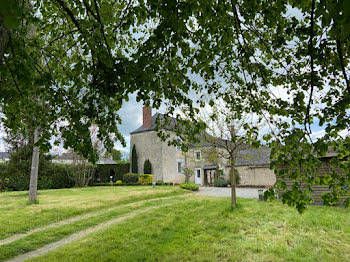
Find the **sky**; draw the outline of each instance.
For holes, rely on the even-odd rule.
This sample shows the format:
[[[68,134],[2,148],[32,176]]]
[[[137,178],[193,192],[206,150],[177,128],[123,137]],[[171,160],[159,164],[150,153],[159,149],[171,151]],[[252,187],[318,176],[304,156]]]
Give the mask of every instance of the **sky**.
[[[127,145],[124,149],[120,143],[115,143],[115,148],[123,152],[124,159],[126,157],[129,151],[130,145],[130,132],[136,129],[142,125],[142,110],[143,106],[142,102],[136,102],[136,95],[132,93],[129,97],[129,101],[123,103],[123,106],[119,112],[122,119],[122,125],[118,126],[119,131],[122,133],[125,138]],[[3,138],[5,134],[3,128],[0,123],[0,152],[6,151],[7,147],[4,142]],[[65,151],[62,148],[54,147],[52,151],[54,153],[61,153]],[[160,112],[164,113],[166,108],[162,107],[158,110],[153,109],[152,113]]]
[[[136,129],[142,125],[142,114],[143,102],[136,102],[136,94],[131,94],[129,97],[129,101],[123,103],[123,105],[119,113],[122,119],[122,124],[118,128],[121,133],[125,138],[127,146],[123,147],[119,142],[116,142],[114,147],[122,152],[123,158],[127,158],[129,153],[130,147],[130,132]],[[316,139],[323,136],[325,132],[324,127],[319,127],[317,119],[311,126],[312,132],[313,130],[312,138]],[[4,133],[0,122],[0,152],[6,151],[7,148],[3,140]],[[155,114],[156,112],[163,113],[166,111],[164,106],[159,109],[153,109],[151,114]],[[56,154],[64,152],[63,148],[56,148],[51,151]],[[348,134],[348,131],[344,131],[340,134],[344,136]]]

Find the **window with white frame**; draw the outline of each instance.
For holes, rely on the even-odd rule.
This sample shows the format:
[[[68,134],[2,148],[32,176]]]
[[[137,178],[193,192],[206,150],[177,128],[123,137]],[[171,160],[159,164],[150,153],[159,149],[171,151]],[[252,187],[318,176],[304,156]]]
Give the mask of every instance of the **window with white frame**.
[[[201,151],[196,151],[194,152],[195,156],[195,160],[197,161],[201,159]]]

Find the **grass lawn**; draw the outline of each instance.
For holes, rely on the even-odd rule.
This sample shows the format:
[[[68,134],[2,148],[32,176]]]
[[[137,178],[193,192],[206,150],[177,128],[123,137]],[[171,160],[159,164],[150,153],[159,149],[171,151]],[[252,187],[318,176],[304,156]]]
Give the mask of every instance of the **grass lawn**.
[[[132,217],[50,252],[43,256],[31,259],[34,261],[350,261],[350,209],[310,206],[302,216],[297,211],[278,202],[266,203],[251,199],[239,199],[240,206],[233,210],[229,208],[230,199],[226,198],[214,198],[184,195],[185,191],[171,187],[159,187],[155,189],[148,187],[97,187],[91,188],[41,191],[39,205],[25,206],[26,196],[23,192],[17,193],[0,193],[0,208],[7,208],[13,206],[4,213],[0,211],[0,221],[5,221],[5,217],[14,212],[12,218],[25,223],[29,229],[44,225],[32,220],[26,220],[27,215],[35,214],[32,219],[40,219],[40,212],[35,212],[36,208],[48,213],[65,211],[67,207],[82,212],[93,212],[100,210],[94,216],[53,228],[37,232],[8,244],[0,245],[0,261],[34,250],[72,234],[134,211],[150,207],[160,207]],[[147,202],[136,202],[142,198],[153,198]],[[174,198],[160,199],[159,196],[175,196]],[[56,222],[47,218],[42,221],[49,223]],[[66,217],[72,216],[76,212],[67,212]],[[1,230],[7,228],[0,224]],[[80,207],[80,201],[85,203]],[[19,208],[27,211],[16,210]],[[2,199],[6,199],[6,205]]]
[[[10,192],[0,193],[0,240],[10,236],[16,233],[23,233],[40,226],[41,227],[45,225],[66,219],[74,216],[108,208],[115,206],[140,200],[175,195],[184,193],[184,191],[177,188],[164,186],[154,189],[150,186],[146,187],[136,186],[124,187],[99,187],[77,188],[53,190],[45,190],[39,191],[39,204],[35,205],[27,205],[28,192],[24,191],[20,192]]]

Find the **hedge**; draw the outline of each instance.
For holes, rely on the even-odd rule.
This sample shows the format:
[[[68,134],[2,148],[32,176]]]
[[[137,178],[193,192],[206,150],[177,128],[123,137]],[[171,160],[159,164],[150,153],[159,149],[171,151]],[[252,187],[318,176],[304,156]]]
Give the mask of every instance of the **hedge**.
[[[153,182],[153,176],[149,174],[141,174],[143,175],[139,175],[139,179],[138,182],[142,184],[148,184]]]
[[[228,187],[226,186],[230,185],[230,181],[228,181],[224,179],[214,179],[214,186],[217,187]]]
[[[186,183],[182,183],[181,182],[180,187],[184,189],[193,191],[197,191],[199,190],[199,186],[196,184],[188,182],[184,182]]]
[[[115,182],[118,180],[122,180],[124,174],[128,173],[130,168],[130,164],[108,164],[106,165],[97,165],[96,170],[95,177],[92,182],[93,184],[96,183],[103,183],[110,182],[110,176],[113,176],[112,181]]]
[[[69,188],[74,186],[74,183],[66,169],[66,165],[61,164],[51,163],[50,165],[46,166],[44,170],[39,169],[38,180],[38,189],[50,189]],[[30,171],[24,172],[23,171],[13,172],[10,171],[7,164],[0,164],[0,180],[3,181],[8,178],[7,190],[14,191],[19,191],[28,190],[29,186],[30,175]]]
[[[134,173],[126,173],[128,174],[124,174],[122,180],[122,182],[127,183],[138,183],[139,181],[139,175]]]

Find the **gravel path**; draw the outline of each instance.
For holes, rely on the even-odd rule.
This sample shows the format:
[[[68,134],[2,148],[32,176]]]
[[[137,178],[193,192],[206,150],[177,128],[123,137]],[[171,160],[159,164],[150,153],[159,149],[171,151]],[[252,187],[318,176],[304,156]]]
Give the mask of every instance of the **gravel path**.
[[[134,211],[125,215],[121,217],[104,222],[98,225],[71,235],[61,240],[47,245],[43,247],[38,249],[16,257],[8,261],[13,262],[18,262],[43,255],[49,252],[65,245],[82,238],[92,233],[94,233],[104,229],[112,225],[133,217],[139,214],[147,212],[154,209],[171,205],[172,204],[163,205],[151,207],[140,210]]]
[[[231,195],[231,188],[211,187],[200,187],[199,191],[195,195],[206,196],[225,197],[230,197]],[[256,188],[236,188],[236,193],[237,197],[244,198],[258,198],[258,189]]]
[[[171,197],[156,198],[152,199],[142,200],[126,204],[123,204],[119,206],[115,206],[111,208],[106,209],[77,216],[64,220],[51,224],[41,227],[33,229],[25,233],[23,233],[15,234],[7,238],[0,240],[0,246],[3,245],[10,243],[28,236],[34,233],[61,226],[69,224],[77,221],[95,216],[112,211],[121,207],[127,206],[131,206],[140,204],[157,200],[169,199],[174,198],[180,196],[169,196]]]

